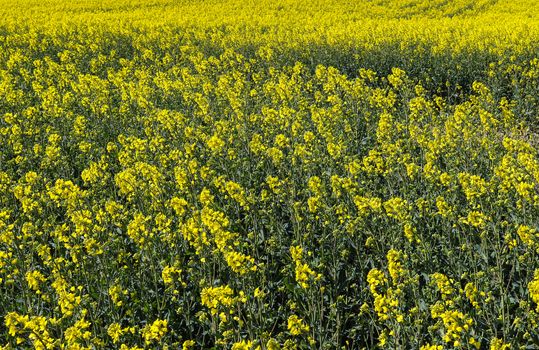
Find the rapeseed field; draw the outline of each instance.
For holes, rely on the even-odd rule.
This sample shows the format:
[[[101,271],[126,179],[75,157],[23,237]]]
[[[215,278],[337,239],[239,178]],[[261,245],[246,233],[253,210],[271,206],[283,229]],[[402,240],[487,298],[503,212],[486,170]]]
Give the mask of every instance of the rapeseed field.
[[[0,0],[0,345],[1,349],[230,349],[234,350],[321,349],[539,349],[539,2],[535,0],[276,0]]]

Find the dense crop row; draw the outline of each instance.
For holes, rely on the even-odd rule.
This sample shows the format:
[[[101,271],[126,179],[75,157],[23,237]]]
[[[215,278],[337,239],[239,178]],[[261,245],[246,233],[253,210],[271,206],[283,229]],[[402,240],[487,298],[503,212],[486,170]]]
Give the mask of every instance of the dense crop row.
[[[67,349],[302,349],[482,349],[539,348],[539,158],[537,150],[539,103],[538,13],[523,14],[535,2],[473,1],[318,1],[318,8],[306,1],[257,2],[213,1],[115,1],[107,2],[23,2],[23,9],[0,0],[0,283],[0,344],[6,348]]]

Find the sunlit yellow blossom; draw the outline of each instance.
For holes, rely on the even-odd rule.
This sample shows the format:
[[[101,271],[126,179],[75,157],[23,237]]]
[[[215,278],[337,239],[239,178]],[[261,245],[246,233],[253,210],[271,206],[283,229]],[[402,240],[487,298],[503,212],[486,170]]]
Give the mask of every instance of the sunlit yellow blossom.
[[[170,200],[170,204],[172,208],[173,208],[177,215],[181,216],[184,215],[187,209],[188,203],[185,199],[176,197],[174,197]]]
[[[290,246],[290,252],[295,265],[295,278],[302,288],[308,288],[310,280],[315,278],[316,274],[309,266],[309,265],[303,262],[303,249],[299,246]]]
[[[116,284],[109,287],[108,293],[112,300],[114,304],[118,307],[122,306],[124,303],[123,299],[128,293],[128,291],[123,289],[122,288],[119,284]]]
[[[490,342],[490,346],[489,349],[492,350],[507,350],[511,348],[511,345],[507,343],[506,343],[501,339],[497,338],[493,338]]]
[[[534,270],[534,276],[533,280],[528,283],[528,288],[531,299],[534,301],[537,306],[537,310],[539,313],[539,269]]]
[[[200,202],[204,205],[208,205],[212,203],[214,199],[214,197],[211,193],[207,188],[204,188],[200,193],[199,198]]]
[[[225,144],[223,140],[220,139],[217,135],[213,135],[207,142],[208,147],[210,148],[212,152],[217,153],[222,149]]]
[[[62,312],[66,317],[73,315],[74,311],[78,307],[82,300],[81,296],[79,294],[82,287],[76,288],[67,284],[66,280],[61,277],[57,277],[51,285],[55,290],[58,296],[58,304]]]
[[[309,332],[310,328],[308,324],[305,323],[303,319],[300,318],[296,315],[290,315],[287,322],[287,327],[291,334],[295,336],[300,335],[304,333]]]
[[[165,285],[169,285],[173,283],[177,277],[181,274],[182,270],[176,267],[172,266],[165,266],[162,271],[161,276],[163,281]]]
[[[142,335],[146,343],[150,343],[152,341],[158,341],[167,333],[168,329],[168,324],[167,320],[159,320],[159,319],[154,321],[151,325],[149,324],[142,329]]]
[[[92,324],[84,319],[80,319],[72,326],[66,329],[64,337],[69,347],[73,347],[74,348],[84,342],[88,340],[92,335],[91,331],[87,330]]]
[[[441,345],[424,345],[420,347],[420,350],[443,350],[443,346]]]
[[[182,350],[189,350],[191,348],[195,345],[195,341],[193,340],[187,340],[183,342],[182,346]]]
[[[463,222],[471,226],[479,228],[484,228],[487,223],[489,219],[485,214],[479,211],[474,210],[469,212],[467,217],[461,219],[462,221]]]
[[[438,196],[436,199],[436,206],[438,210],[438,214],[444,217],[449,217],[447,216],[453,215],[452,214],[454,210],[446,201],[443,196]]]
[[[37,271],[28,271],[26,275],[26,279],[29,287],[37,293],[39,294],[41,293],[40,286],[42,283],[46,281],[46,279],[41,272]]]
[[[232,350],[249,350],[251,349],[253,345],[251,341],[239,341],[241,342],[237,342],[232,345]]]
[[[450,279],[445,275],[440,273],[435,273],[431,275],[432,278],[432,282],[436,284],[436,286],[442,295],[443,299],[449,296],[455,292],[455,290],[453,286],[454,281]]]
[[[217,287],[210,287],[204,288],[201,292],[201,300],[202,304],[209,308],[212,314],[217,313],[217,309],[222,306],[226,308],[233,306],[235,303],[234,291],[228,286],[221,286]]]
[[[522,225],[520,225],[517,230],[517,233],[523,243],[531,247],[533,247],[538,244],[537,241],[537,231],[533,228],[528,226]]]
[[[408,205],[407,201],[399,197],[395,197],[383,203],[383,205],[387,215],[400,221],[405,221],[408,217],[409,213],[408,212]]]
[[[251,257],[238,252],[232,251],[228,251],[224,253],[224,255],[228,265],[233,271],[242,275],[250,271],[256,271],[256,265],[254,265],[254,259]]]
[[[35,349],[39,350],[54,349],[54,340],[51,336],[48,329],[49,321],[46,317],[40,316],[35,316],[21,315],[15,312],[9,312],[4,319],[4,323],[10,336],[17,337],[17,344],[21,344],[24,340],[24,337],[28,337],[32,343]]]
[[[402,268],[402,264],[403,254],[399,251],[397,251],[393,249],[389,250],[387,254],[388,266],[388,270],[391,277],[394,281],[398,280],[399,277],[404,273],[404,269]]]
[[[458,346],[463,335],[468,332],[473,324],[473,320],[461,312],[456,310],[448,310],[440,303],[431,306],[431,316],[435,319],[440,319],[442,322],[446,331],[445,335],[443,336],[443,340],[447,343],[451,343],[455,346]]]
[[[112,323],[107,329],[107,334],[112,338],[113,342],[113,343],[117,343],[122,335],[124,334],[124,331],[118,323]]]

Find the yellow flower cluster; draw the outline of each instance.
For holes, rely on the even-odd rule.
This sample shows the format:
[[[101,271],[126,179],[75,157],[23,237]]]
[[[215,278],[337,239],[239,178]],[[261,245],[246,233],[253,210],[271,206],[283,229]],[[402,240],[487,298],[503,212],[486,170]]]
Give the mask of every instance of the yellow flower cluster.
[[[309,332],[310,328],[303,320],[296,315],[292,315],[288,318],[287,327],[288,329],[291,334],[295,336],[305,333]]]
[[[217,313],[219,307],[223,307],[228,308],[232,307],[236,302],[234,295],[234,291],[228,286],[221,286],[219,287],[210,287],[204,288],[201,292],[201,301],[203,305],[209,308],[212,314]]]
[[[142,331],[142,335],[146,343],[150,343],[152,341],[158,341],[166,334],[168,330],[167,328],[168,324],[167,320],[159,320],[159,319],[154,321],[150,326],[150,324],[146,325]]]
[[[297,283],[303,288],[309,288],[309,283],[312,279],[316,279],[317,276],[315,272],[311,269],[307,263],[303,262],[303,248],[299,246],[291,246],[290,249],[290,253],[295,266],[295,278]]]
[[[367,281],[371,293],[374,298],[374,309],[376,312],[379,320],[387,324],[399,324],[404,322],[405,316],[402,309],[402,301],[404,290],[408,284],[415,282],[411,279],[405,278],[407,273],[403,266],[403,260],[405,257],[402,252],[391,249],[387,254],[388,267],[387,267],[391,280],[389,281],[383,271],[376,269],[371,269],[367,276]],[[379,345],[385,345],[388,341],[387,329],[379,336]],[[391,331],[388,336],[394,337],[395,333]]]
[[[443,339],[447,343],[451,343],[455,347],[461,346],[463,334],[468,332],[470,328],[473,324],[473,320],[457,310],[446,310],[442,304],[436,304],[431,307],[431,316],[435,319],[440,319],[443,323],[445,329]]]
[[[10,336],[16,337],[16,345],[22,344],[25,340],[23,336],[27,336],[32,343],[33,347],[37,350],[54,349],[54,340],[51,336],[47,327],[50,321],[46,318],[41,316],[36,316],[30,317],[27,315],[20,315],[15,312],[10,312],[5,317],[4,322]]]
[[[535,270],[533,280],[528,283],[528,287],[529,293],[531,298],[537,306],[537,310],[539,313],[539,270]]]

